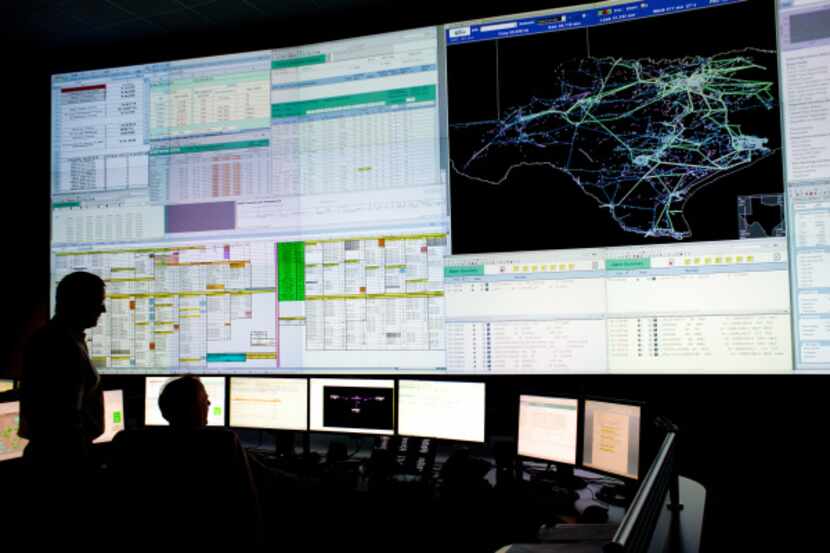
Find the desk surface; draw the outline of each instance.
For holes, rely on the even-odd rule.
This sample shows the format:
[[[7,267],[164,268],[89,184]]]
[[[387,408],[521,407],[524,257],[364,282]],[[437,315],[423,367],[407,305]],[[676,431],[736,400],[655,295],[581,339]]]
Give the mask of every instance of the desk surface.
[[[658,520],[650,542],[649,553],[662,553],[669,551],[676,553],[697,553],[700,549],[706,493],[704,487],[696,481],[680,476],[679,481],[680,501],[683,506],[677,519],[677,532],[673,538],[671,533],[672,515],[668,508],[669,498],[667,493],[664,503],[664,508]],[[495,553],[576,553],[601,551],[601,547],[596,544],[574,543],[523,543],[521,544],[511,544],[498,549]]]
[[[490,468],[484,476],[495,497],[487,506],[499,510],[491,522],[508,526],[522,521],[526,522],[521,533],[514,536],[514,540],[520,535],[525,536],[521,541],[534,542],[537,529],[546,516],[539,510],[549,509],[542,500],[533,513],[533,505],[522,504],[521,492],[514,496],[506,496],[497,491],[497,470],[485,446],[472,445],[468,448],[471,455],[490,463]],[[685,553],[694,553],[699,550],[705,499],[705,491],[701,485],[687,478],[680,477],[681,501],[685,507],[680,513],[679,550]],[[626,511],[621,507],[607,504],[596,499],[596,494],[601,486],[615,480],[576,468],[574,475],[588,481],[588,487],[576,491],[578,497],[574,503],[571,517],[557,517],[568,522],[576,522],[576,513],[581,514],[590,505],[598,505],[608,509],[608,522],[613,524],[621,521]],[[372,438],[347,437],[327,435],[314,435],[311,439],[311,450],[324,458],[330,440],[350,442],[349,452],[352,456],[349,464],[357,466],[372,454]],[[666,548],[670,534],[671,513],[666,509],[658,520],[651,544],[651,553],[662,553]],[[574,553],[580,550],[575,544],[551,544],[523,543],[514,545],[510,552],[528,551],[567,551]],[[356,479],[353,486],[338,487],[338,491],[347,491],[360,493],[372,490],[366,483],[366,475],[361,473]],[[440,466],[458,445],[439,443],[435,462]],[[434,504],[440,499],[433,488],[433,493],[424,496],[423,501]],[[532,468],[536,467],[542,474],[546,464],[525,463]],[[420,523],[430,525],[436,522],[428,516],[424,516]],[[543,492],[547,484],[540,482],[537,488]],[[380,510],[394,510],[391,505],[383,505]],[[546,520],[556,520],[555,512]],[[393,496],[385,496],[387,501],[392,497],[404,497],[397,494]],[[473,527],[481,527],[477,520]],[[435,507],[425,507],[428,512]],[[495,546],[488,551],[495,551]],[[524,549],[518,549],[520,544]]]

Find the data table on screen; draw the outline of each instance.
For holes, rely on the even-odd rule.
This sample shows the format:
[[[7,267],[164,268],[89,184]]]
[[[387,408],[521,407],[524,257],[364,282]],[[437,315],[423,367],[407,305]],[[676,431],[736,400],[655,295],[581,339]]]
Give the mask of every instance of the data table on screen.
[[[308,379],[257,378],[231,377],[230,382],[230,400],[229,405],[230,427],[260,428],[308,431]]]
[[[591,400],[585,401],[583,434],[584,438],[583,463],[585,467],[602,471],[633,479],[639,479],[639,472],[641,429],[641,410],[640,406]]]
[[[412,380],[400,379],[398,386],[398,434],[405,436],[410,436],[474,442],[483,442],[485,438],[485,383]]]
[[[578,403],[576,399],[521,395],[519,401],[518,455],[574,465],[577,453]]]

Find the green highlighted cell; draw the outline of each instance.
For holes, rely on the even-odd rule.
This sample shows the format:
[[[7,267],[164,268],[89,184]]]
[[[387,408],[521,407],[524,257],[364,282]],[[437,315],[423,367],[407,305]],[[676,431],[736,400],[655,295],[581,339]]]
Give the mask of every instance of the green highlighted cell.
[[[417,102],[436,101],[436,85],[425,85],[416,87],[411,87],[317,99],[304,101],[272,104],[272,118],[276,119],[309,115],[322,110],[332,110],[369,105],[380,105],[389,106]]]
[[[244,353],[207,353],[207,363],[217,363],[240,362],[247,362],[247,355]]]
[[[484,265],[478,265],[476,266],[446,266],[444,269],[444,276],[448,278],[471,276],[484,276]]]
[[[80,202],[58,202],[53,204],[53,209],[78,207],[82,206]]]
[[[278,301],[303,301],[305,297],[305,242],[287,242],[277,244],[278,274]]]
[[[155,156],[198,153],[237,149],[264,147],[269,147],[271,142],[267,139],[253,140],[197,145],[159,148],[151,151],[149,155]]]
[[[272,61],[272,69],[281,69],[299,67],[311,65],[324,64],[326,61],[326,56],[322,54],[319,55]]]
[[[651,268],[650,258],[644,258],[640,259],[607,259],[605,262],[605,267],[607,271],[619,271],[643,269],[647,269]]]

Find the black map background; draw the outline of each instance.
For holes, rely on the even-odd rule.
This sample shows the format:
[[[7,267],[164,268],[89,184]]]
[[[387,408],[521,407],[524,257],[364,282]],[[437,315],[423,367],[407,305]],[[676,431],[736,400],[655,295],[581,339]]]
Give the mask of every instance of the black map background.
[[[394,393],[393,389],[370,387],[352,387],[324,386],[324,425],[330,427],[394,430]],[[369,398],[369,400],[357,404],[353,397]],[[387,398],[381,402],[374,400],[379,396]],[[360,407],[358,413],[351,411],[354,406]],[[332,399],[336,395],[339,399]]]
[[[654,58],[659,59],[712,54],[750,47],[775,50],[774,8],[769,2],[750,2],[583,29],[451,46],[447,49],[449,124],[497,119],[496,52],[498,47],[501,116],[511,108],[528,103],[532,97],[555,97],[551,75],[558,63],[586,56],[588,40],[592,57]],[[474,181],[450,170],[452,231],[452,250],[454,254],[586,247],[678,243],[672,238],[648,238],[624,230],[568,177],[555,169],[536,166],[514,170],[508,180],[498,186]],[[741,117],[730,120],[740,124],[743,132],[769,138],[768,147],[780,150],[755,164],[700,189],[687,201],[685,214],[693,235],[683,242],[738,239],[737,196],[783,192],[783,170],[780,149],[780,116],[778,106],[768,112],[754,111],[751,118]],[[462,162],[481,145],[450,127],[449,142],[450,159]],[[770,71],[762,76],[773,81],[776,95],[778,91],[778,71],[774,56],[768,56]]]

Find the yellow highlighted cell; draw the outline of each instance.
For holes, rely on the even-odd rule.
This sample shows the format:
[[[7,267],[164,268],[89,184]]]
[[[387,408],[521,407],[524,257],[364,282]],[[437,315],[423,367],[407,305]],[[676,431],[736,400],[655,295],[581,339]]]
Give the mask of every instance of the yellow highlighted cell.
[[[276,359],[276,352],[247,352],[246,356],[248,360],[269,360]]]

